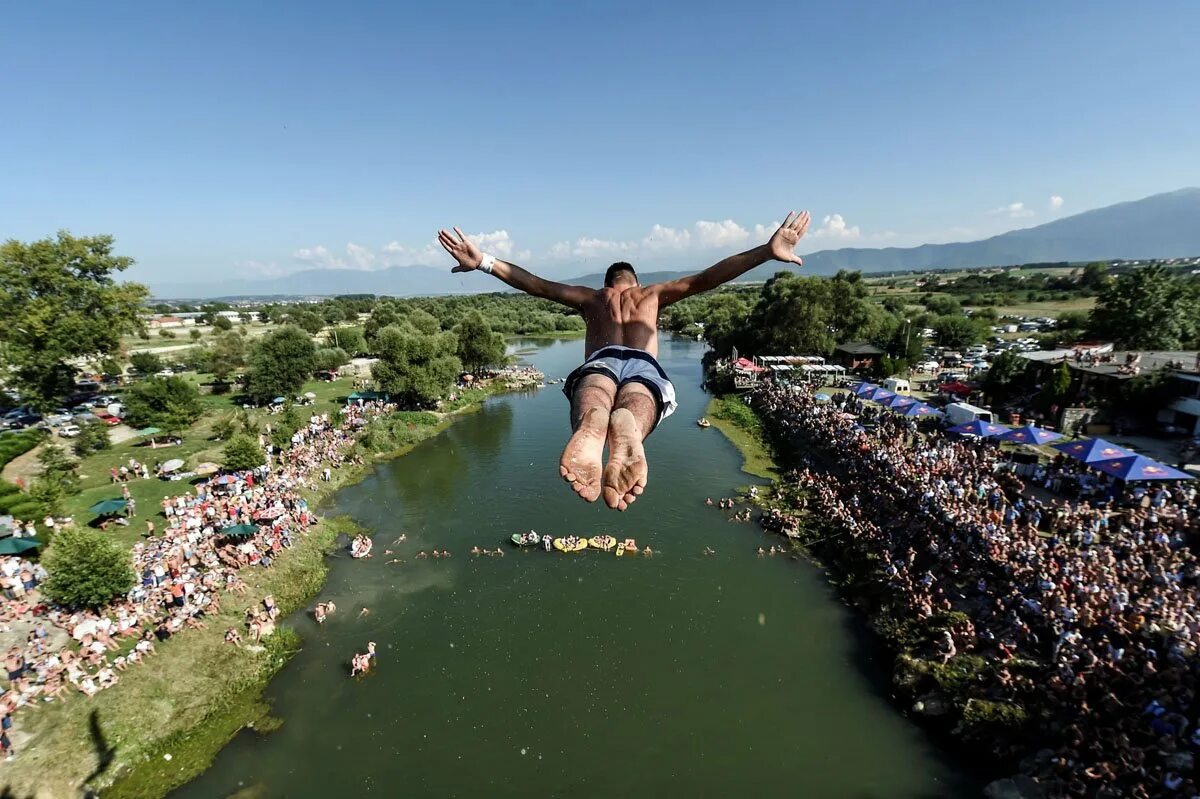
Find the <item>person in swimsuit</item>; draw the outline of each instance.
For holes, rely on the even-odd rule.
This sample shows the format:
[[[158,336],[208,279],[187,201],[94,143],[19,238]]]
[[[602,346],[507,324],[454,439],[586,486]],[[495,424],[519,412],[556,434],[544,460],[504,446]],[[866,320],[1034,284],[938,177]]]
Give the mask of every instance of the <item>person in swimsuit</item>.
[[[573,432],[560,459],[560,474],[585,501],[593,502],[602,496],[608,507],[624,511],[643,492],[649,476],[643,441],[676,407],[674,387],[656,359],[658,312],[673,303],[717,287],[770,260],[803,264],[794,251],[809,225],[809,212],[791,213],[767,243],[724,259],[700,273],[643,287],[632,265],[620,261],[607,268],[603,289],[594,289],[550,281],[485,253],[458,228],[438,231],[438,240],[457,263],[452,272],[483,271],[519,290],[579,310],[586,324],[585,362],[567,377],[563,391],[571,403],[570,419]],[[601,463],[606,443],[610,452],[608,464]]]

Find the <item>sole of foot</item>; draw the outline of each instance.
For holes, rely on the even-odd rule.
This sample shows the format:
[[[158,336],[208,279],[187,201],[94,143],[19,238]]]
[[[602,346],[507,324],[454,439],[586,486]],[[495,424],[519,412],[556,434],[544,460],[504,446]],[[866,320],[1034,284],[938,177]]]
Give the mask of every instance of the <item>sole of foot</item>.
[[[643,492],[648,480],[648,466],[642,441],[642,431],[632,413],[626,409],[620,408],[611,413],[608,432],[609,460],[603,471],[603,493],[606,504],[611,508],[623,511]]]
[[[585,412],[578,428],[567,443],[560,460],[560,474],[578,495],[587,502],[595,502],[601,494],[602,461],[603,449],[608,434],[610,414],[602,408],[592,408]]]

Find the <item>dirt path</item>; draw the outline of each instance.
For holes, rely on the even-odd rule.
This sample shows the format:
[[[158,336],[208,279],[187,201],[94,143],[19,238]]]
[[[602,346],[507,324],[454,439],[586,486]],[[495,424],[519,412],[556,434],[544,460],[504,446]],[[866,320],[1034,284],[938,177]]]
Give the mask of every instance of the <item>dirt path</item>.
[[[29,451],[15,458],[4,466],[0,476],[3,480],[27,488],[32,480],[42,472],[41,467],[38,461],[38,456],[46,443],[41,443]]]

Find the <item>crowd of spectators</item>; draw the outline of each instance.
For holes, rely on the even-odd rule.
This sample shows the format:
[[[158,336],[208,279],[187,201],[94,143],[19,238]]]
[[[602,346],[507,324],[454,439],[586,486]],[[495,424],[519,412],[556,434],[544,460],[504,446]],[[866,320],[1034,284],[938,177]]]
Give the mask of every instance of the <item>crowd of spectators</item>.
[[[988,700],[1022,708],[1029,715],[1018,738],[1021,770],[1041,783],[1048,797],[1200,797],[1195,755],[1200,746],[1200,702],[1195,689],[1200,670],[1200,563],[1194,553],[1200,508],[1194,483],[1122,483],[1060,458],[1041,468],[1027,486],[998,444],[944,433],[932,422],[898,416],[846,394],[819,403],[809,388],[767,385],[751,396],[773,435],[808,454],[781,493],[797,495],[832,540],[827,546],[862,554],[861,563],[874,563],[871,578],[894,612],[919,620],[939,616],[958,620],[929,644],[929,659],[945,663],[967,654],[984,658]],[[784,510],[765,516],[766,525],[796,534],[797,514]]]
[[[204,628],[206,616],[220,612],[222,593],[248,591],[238,572],[252,567],[266,568],[317,520],[300,491],[311,486],[323,470],[362,460],[352,452],[356,431],[371,419],[394,410],[393,404],[377,401],[347,405],[336,424],[328,414],[315,414],[291,436],[290,447],[272,447],[269,427],[260,439],[267,461],[256,469],[222,474],[195,484],[189,491],[162,500],[163,529],[137,543],[130,552],[136,583],[126,596],[100,609],[72,611],[46,603],[38,596],[37,585],[47,576],[40,566],[18,557],[0,557],[0,622],[30,621],[32,625],[24,645],[13,645],[6,654],[7,688],[0,697],[0,754],[13,755],[9,734],[16,711],[77,691],[90,697],[119,681],[121,673],[155,654],[157,644],[187,629]],[[247,611],[247,627],[256,642],[273,631],[278,608],[268,596],[260,608]],[[232,537],[221,531],[237,525],[252,525],[258,529],[250,536]]]

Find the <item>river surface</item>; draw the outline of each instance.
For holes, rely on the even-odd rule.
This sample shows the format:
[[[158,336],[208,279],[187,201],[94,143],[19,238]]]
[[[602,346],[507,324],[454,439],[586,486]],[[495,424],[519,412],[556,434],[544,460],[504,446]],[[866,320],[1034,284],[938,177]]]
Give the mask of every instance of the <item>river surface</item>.
[[[887,702],[885,669],[816,567],[803,560],[755,555],[774,540],[752,525],[734,523],[702,501],[754,481],[739,471],[740,456],[718,431],[695,426],[709,397],[701,391],[701,344],[665,339],[661,360],[678,388],[679,411],[649,439],[650,477],[646,493],[624,514],[579,501],[558,477],[557,461],[568,432],[566,401],[557,387],[490,399],[482,410],[340,493],[330,513],[347,513],[373,532],[376,555],[361,562],[336,554],[322,599],[335,601],[339,611],[320,628],[304,613],[290,619],[306,643],[266,691],[284,726],[269,735],[241,732],[203,776],[173,794],[177,797],[343,797],[529,797],[787,796],[826,799],[907,799],[979,795],[976,787],[938,754],[926,737]],[[504,539],[528,528],[556,534],[610,534],[654,547],[654,558],[517,550]],[[521,354],[552,377],[562,377],[581,360],[582,341],[524,343]],[[368,677],[349,678],[348,660],[374,640],[380,657]],[[417,550],[450,548],[449,560],[415,560]],[[472,557],[471,546],[504,547],[505,557]],[[388,565],[390,547],[406,562]]]

